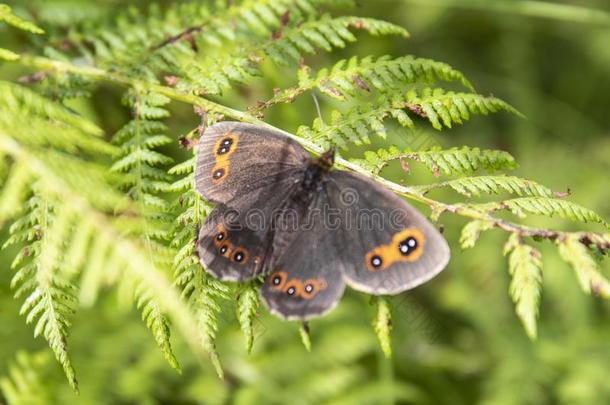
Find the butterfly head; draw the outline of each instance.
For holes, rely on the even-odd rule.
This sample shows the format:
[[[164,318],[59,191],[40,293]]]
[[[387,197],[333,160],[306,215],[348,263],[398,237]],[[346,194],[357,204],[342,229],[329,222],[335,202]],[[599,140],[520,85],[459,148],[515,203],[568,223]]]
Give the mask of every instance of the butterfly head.
[[[316,165],[320,166],[325,172],[330,171],[330,170],[334,164],[335,154],[336,150],[333,146],[332,148],[325,152],[318,158],[313,161]]]

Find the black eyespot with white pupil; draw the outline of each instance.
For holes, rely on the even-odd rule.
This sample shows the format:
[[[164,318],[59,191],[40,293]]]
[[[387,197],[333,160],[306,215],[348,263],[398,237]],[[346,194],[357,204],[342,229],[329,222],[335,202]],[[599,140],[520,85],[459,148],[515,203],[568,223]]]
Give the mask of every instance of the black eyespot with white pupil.
[[[273,285],[280,285],[282,280],[280,276],[275,276],[272,280]]]
[[[371,265],[376,268],[380,267],[381,266],[383,262],[380,256],[376,255],[371,258]]]
[[[414,252],[417,248],[418,246],[417,240],[413,237],[409,237],[399,243],[399,250],[402,255],[407,256]]]
[[[287,294],[291,296],[295,294],[296,290],[294,287],[289,287],[287,290]]]
[[[225,239],[225,233],[223,232],[221,232],[217,234],[215,238],[217,241],[221,241]]]
[[[233,142],[230,138],[225,138],[221,143],[217,151],[217,154],[220,155],[225,154],[230,151],[230,148]]]
[[[213,176],[214,179],[218,179],[224,176],[225,172],[225,170],[221,168],[214,171]]]
[[[244,254],[240,251],[236,251],[233,257],[233,258],[237,263],[242,262],[244,258]]]
[[[228,246],[226,245],[222,245],[224,246],[221,246],[219,250],[221,254],[225,254],[227,252],[228,248]]]
[[[314,288],[312,284],[306,284],[305,287],[304,286],[306,292],[309,293],[313,292]]]

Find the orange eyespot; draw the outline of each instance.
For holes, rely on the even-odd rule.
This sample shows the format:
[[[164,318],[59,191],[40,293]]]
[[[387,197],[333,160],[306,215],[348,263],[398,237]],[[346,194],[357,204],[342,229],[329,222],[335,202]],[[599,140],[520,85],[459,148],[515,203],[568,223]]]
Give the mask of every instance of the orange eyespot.
[[[408,228],[392,236],[391,242],[385,245],[381,245],[375,248],[366,254],[364,259],[366,268],[372,272],[384,270],[396,262],[413,262],[419,259],[423,251],[425,238],[422,232],[413,228]]]
[[[229,163],[228,161],[224,161],[218,163],[213,167],[211,172],[212,182],[215,185],[222,183],[228,174],[229,170]]]
[[[269,282],[273,287],[274,288],[279,290],[283,290],[287,279],[287,275],[284,271],[280,271],[273,273],[269,278]]]
[[[295,279],[292,279],[285,283],[283,290],[287,295],[292,296],[299,296],[301,295],[303,290],[303,286],[299,280]]]
[[[226,242],[219,247],[219,254],[224,257],[229,258],[231,255],[232,250],[233,252],[233,247],[230,243]]]
[[[316,296],[318,292],[326,288],[327,286],[325,279],[321,278],[322,279],[308,279],[303,282],[303,288],[301,293],[301,297],[308,300]]]
[[[213,236],[213,242],[216,247],[219,248],[223,245],[224,242],[228,240],[228,236],[227,233],[222,224],[219,224],[217,227],[216,232]]]
[[[238,145],[239,137],[236,133],[227,132],[215,143],[213,151],[216,163],[211,172],[212,184],[217,185],[223,182],[228,176],[230,167],[229,156],[234,153]]]
[[[236,149],[239,138],[239,134],[228,132],[221,137],[216,142],[214,146],[214,155],[217,161],[223,159],[227,159]]]
[[[234,262],[244,265],[246,264],[248,260],[248,255],[249,257],[247,250],[240,246],[236,248],[233,252],[231,256],[231,260]]]

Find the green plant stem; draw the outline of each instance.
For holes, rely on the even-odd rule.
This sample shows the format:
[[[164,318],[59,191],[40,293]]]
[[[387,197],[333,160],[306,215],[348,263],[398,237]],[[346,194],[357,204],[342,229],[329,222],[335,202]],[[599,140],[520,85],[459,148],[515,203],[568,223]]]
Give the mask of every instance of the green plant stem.
[[[47,58],[27,55],[22,55],[16,62],[37,70],[49,70],[57,73],[70,73],[101,81],[124,85],[138,89],[144,89],[164,95],[173,100],[197,106],[206,111],[212,111],[242,122],[246,122],[268,128],[277,131],[298,142],[310,151],[319,154],[325,151],[321,147],[313,142],[277,128],[247,113],[214,102],[197,95],[182,92],[174,88],[145,82],[117,73],[89,66],[77,65]],[[497,228],[526,237],[534,237],[552,240],[564,238],[568,235],[577,234],[581,243],[589,246],[594,245],[603,250],[610,249],[610,244],[592,239],[593,233],[581,232],[566,232],[535,228],[530,227],[498,218],[487,212],[457,204],[449,204],[437,201],[425,196],[422,192],[410,187],[400,185],[368,171],[356,164],[337,156],[336,163],[341,166],[372,178],[396,193],[429,206],[435,214],[439,215],[444,212],[450,212],[461,216],[484,221]]]

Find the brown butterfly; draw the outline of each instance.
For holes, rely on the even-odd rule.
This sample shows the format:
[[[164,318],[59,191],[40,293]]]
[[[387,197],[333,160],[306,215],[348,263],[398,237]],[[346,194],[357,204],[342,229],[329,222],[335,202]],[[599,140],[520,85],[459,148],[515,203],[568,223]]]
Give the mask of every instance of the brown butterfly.
[[[253,125],[235,122],[222,122],[208,128],[199,142],[195,178],[196,188],[205,199],[217,204],[201,229],[198,240],[198,252],[201,263],[206,270],[221,280],[244,281],[263,276],[262,298],[271,312],[287,319],[304,320],[326,313],[339,302],[346,284],[357,290],[372,294],[396,294],[420,285],[438,274],[447,265],[450,255],[449,248],[444,238],[420,213],[400,198],[367,177],[349,171],[333,170],[334,149],[315,159],[296,142],[278,132]]]

